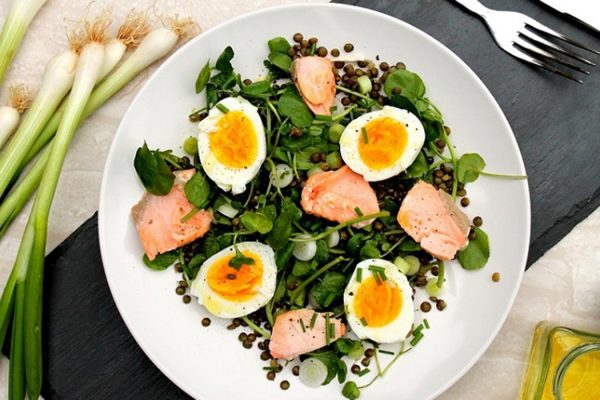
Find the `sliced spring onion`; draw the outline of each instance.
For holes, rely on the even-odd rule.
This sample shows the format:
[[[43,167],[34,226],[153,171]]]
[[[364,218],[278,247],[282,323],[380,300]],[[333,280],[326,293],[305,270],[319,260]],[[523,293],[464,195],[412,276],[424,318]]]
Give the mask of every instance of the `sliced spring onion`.
[[[316,255],[317,249],[316,241],[309,241],[307,242],[300,242],[296,243],[293,252],[295,258],[301,261],[308,261],[312,259]],[[308,236],[309,238],[309,235],[304,235],[300,237]]]
[[[443,287],[440,288],[437,284],[438,280],[437,278],[431,278],[427,280],[426,289],[427,292],[429,296],[434,296],[436,297],[442,295],[444,291]]]
[[[409,256],[401,257],[399,256],[394,259],[394,263],[399,270],[399,271],[408,276],[414,275],[418,272],[420,267],[420,263],[417,257],[413,256]]]
[[[357,80],[358,88],[360,93],[364,95],[365,95],[371,92],[373,88],[372,83],[370,79],[367,75],[361,75]]]
[[[276,164],[274,171],[271,172],[271,178],[273,185],[279,188],[284,188],[290,185],[294,178],[293,171],[289,165],[285,164]]]
[[[239,211],[235,208],[228,202],[226,202],[220,206],[217,210],[220,213],[229,218],[233,218],[237,215]]]
[[[316,166],[317,167],[313,167],[307,171],[307,176],[310,177],[317,174],[324,172],[320,167]]]
[[[327,246],[330,248],[334,248],[335,247],[339,244],[340,240],[340,235],[338,231],[334,231],[325,238]]]
[[[30,24],[38,12],[47,0],[13,0],[12,5],[6,18],[0,34],[0,83],[2,82],[5,74],[12,61],[23,38]]]
[[[323,384],[328,374],[327,366],[323,362],[316,358],[312,357],[303,361],[301,365],[300,364],[299,378],[304,385],[311,387],[317,387]]]

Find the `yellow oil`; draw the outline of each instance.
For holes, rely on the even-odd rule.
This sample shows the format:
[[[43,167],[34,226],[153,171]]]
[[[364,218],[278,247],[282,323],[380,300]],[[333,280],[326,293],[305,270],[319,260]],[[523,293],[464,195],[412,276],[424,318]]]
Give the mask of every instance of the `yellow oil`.
[[[523,382],[520,400],[556,400],[553,390],[554,377],[558,366],[565,356],[576,347],[587,344],[600,343],[600,336],[551,324],[547,322],[542,322],[536,327],[531,347],[528,367]],[[564,377],[562,387],[562,400],[600,400],[600,351],[591,351],[576,358],[569,366]]]

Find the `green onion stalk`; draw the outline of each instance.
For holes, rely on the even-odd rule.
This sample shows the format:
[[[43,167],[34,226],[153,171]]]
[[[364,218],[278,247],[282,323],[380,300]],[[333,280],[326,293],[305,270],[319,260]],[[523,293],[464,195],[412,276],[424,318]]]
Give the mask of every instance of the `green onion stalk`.
[[[0,35],[0,84],[3,80],[6,72],[11,63],[24,36],[30,24],[38,12],[46,2],[48,0],[14,0],[3,26]]]

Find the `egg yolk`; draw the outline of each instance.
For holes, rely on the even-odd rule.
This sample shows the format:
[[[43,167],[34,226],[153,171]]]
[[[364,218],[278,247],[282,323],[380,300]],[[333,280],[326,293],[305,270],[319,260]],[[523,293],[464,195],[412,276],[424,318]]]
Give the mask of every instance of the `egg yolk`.
[[[402,306],[402,301],[401,290],[396,286],[387,281],[378,280],[372,276],[363,280],[355,294],[354,301],[354,308],[357,318],[370,327],[379,327],[387,325],[395,319],[400,313]]]
[[[207,274],[207,281],[208,285],[215,293],[224,298],[231,301],[246,301],[255,296],[261,283],[263,274],[263,265],[259,256],[249,251],[242,251],[243,255],[254,260],[254,265],[249,265],[243,264],[238,270],[229,265],[230,260],[234,257],[234,255],[222,257],[212,264]]]
[[[210,150],[221,164],[233,168],[245,168],[251,165],[257,157],[257,151],[258,144],[256,131],[250,119],[246,114],[241,111],[229,111],[222,116],[217,124],[216,130],[209,134],[209,142]]]
[[[380,170],[391,166],[401,157],[407,144],[408,134],[404,124],[388,117],[383,117],[371,121],[364,126],[360,134],[358,148],[359,154],[364,164],[371,169]]]

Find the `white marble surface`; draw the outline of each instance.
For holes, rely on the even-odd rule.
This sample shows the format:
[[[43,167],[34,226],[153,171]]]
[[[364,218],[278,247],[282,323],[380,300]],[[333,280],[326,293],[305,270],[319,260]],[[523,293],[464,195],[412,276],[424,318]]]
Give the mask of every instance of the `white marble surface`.
[[[476,365],[440,399],[485,400],[517,398],[530,340],[535,325],[539,320],[550,319],[572,326],[600,332],[600,243],[597,239],[597,233],[600,229],[600,209],[576,228],[527,272],[515,304],[502,330],[490,348]],[[148,71],[84,123],[75,139],[67,158],[51,214],[48,247],[49,251],[63,240],[97,209],[100,182],[106,154],[116,128],[128,105],[142,82],[153,71]],[[24,82],[38,84],[43,67],[52,56],[66,47],[65,32],[87,9],[90,3],[86,0],[49,0],[32,25],[21,49],[7,76],[7,83]],[[124,2],[99,0],[92,4],[92,10],[109,4],[118,20],[133,8],[149,10],[150,14],[166,12],[192,16],[205,29],[238,15],[260,7],[297,2],[293,0],[135,0]],[[0,288],[3,286],[12,266],[27,213],[22,213],[0,243]],[[0,400],[7,399],[7,360],[0,358]],[[5,17],[9,1],[2,1],[0,5],[0,22]],[[0,93],[0,104],[4,103],[7,92],[3,89]]]

